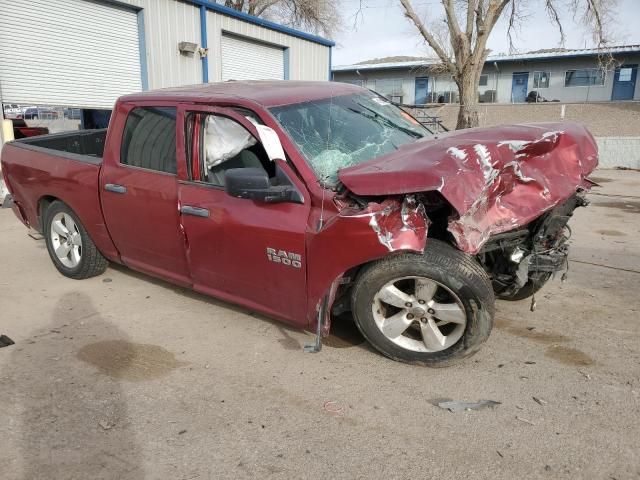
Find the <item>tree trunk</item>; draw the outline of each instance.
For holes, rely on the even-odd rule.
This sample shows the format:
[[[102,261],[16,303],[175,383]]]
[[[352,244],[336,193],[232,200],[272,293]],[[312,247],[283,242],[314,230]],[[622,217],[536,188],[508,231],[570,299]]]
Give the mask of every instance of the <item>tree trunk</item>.
[[[478,103],[478,93],[477,88],[478,82],[476,78],[478,72],[468,71],[463,73],[462,78],[458,81],[459,97],[460,105],[457,122],[456,129],[479,127],[479,120],[477,107]]]

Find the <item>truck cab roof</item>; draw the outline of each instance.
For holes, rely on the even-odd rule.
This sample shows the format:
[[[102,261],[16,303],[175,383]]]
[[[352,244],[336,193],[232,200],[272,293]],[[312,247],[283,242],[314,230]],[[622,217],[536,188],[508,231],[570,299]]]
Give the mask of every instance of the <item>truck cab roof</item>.
[[[300,81],[278,80],[246,81],[235,81],[231,80],[225,82],[202,84],[168,88],[148,91],[127,95],[120,98],[120,102],[131,102],[157,100],[162,101],[181,101],[201,103],[223,101],[234,98],[253,101],[267,108],[322,99],[337,96],[357,93],[363,89],[354,85],[336,82]]]

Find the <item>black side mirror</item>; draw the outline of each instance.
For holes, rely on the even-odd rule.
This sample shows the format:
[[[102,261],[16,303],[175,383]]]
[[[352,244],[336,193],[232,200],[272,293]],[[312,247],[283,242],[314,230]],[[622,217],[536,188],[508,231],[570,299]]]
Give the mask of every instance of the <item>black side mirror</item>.
[[[238,198],[245,198],[267,203],[275,203],[291,201],[297,201],[298,193],[293,187],[286,185],[271,185],[266,171],[260,168],[237,168],[225,170],[225,188],[228,195]]]

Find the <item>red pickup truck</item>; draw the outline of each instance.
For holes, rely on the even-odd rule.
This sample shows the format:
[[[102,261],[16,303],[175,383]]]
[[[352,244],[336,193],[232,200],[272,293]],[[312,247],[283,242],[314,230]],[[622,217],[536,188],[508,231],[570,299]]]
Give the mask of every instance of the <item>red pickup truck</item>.
[[[597,148],[592,136],[581,126],[569,123],[506,126],[434,134],[419,124],[411,115],[377,94],[353,85],[324,82],[267,82],[231,82],[153,91],[121,97],[117,102],[108,130],[84,131],[36,137],[7,143],[2,152],[2,171],[11,196],[7,201],[24,224],[43,233],[52,262],[63,275],[79,280],[103,273],[110,261],[231,302],[241,304],[294,325],[327,335],[331,319],[350,311],[362,333],[374,347],[392,359],[430,365],[450,363],[476,352],[492,329],[495,297],[514,300],[531,296],[557,271],[566,268],[568,221],[575,207],[585,204],[584,193],[591,185],[586,178],[597,166]]]

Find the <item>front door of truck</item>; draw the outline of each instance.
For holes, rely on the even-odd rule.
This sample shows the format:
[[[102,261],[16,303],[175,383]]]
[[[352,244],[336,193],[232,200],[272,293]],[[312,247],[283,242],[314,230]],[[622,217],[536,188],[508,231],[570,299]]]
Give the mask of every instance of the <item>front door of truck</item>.
[[[209,107],[188,107],[179,116],[179,124],[185,126],[185,147],[187,178],[179,182],[178,193],[182,224],[188,244],[187,255],[193,284],[196,290],[232,301],[242,303],[301,326],[306,326],[306,278],[305,233],[310,210],[308,197],[301,183],[284,160],[271,161],[259,140],[255,125],[235,110]],[[232,168],[258,168],[266,170],[274,182],[291,182],[301,194],[301,203],[290,202],[269,204],[247,199],[231,197],[225,191],[225,171]]]
[[[151,105],[131,109],[118,112],[116,123],[111,128],[112,132],[123,131],[122,139],[110,139],[109,146],[110,150],[106,152],[100,182],[102,206],[108,230],[125,264],[135,269],[185,285],[190,284],[189,271],[184,250],[184,241],[179,222],[176,141],[176,123],[177,107]]]

